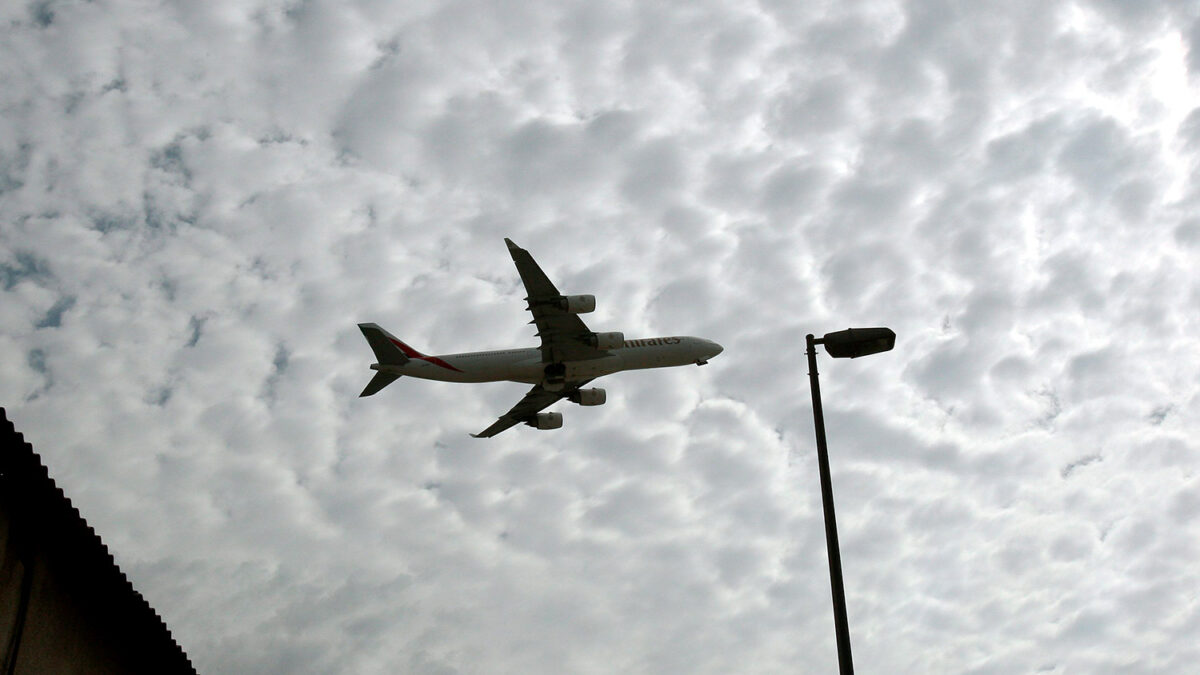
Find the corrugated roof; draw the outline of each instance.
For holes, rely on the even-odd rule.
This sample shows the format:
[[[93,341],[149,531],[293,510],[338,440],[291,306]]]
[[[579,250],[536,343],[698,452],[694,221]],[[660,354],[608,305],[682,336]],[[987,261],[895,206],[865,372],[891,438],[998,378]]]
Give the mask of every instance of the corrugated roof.
[[[184,651],[176,642],[164,622],[119,568],[107,547],[49,475],[39,456],[7,417],[5,409],[0,407],[0,478],[13,512],[14,522],[20,522],[22,532],[32,539],[31,543],[47,552],[59,573],[71,574],[74,587],[80,589],[81,597],[74,598],[80,603],[95,603],[92,607],[101,608],[106,619],[121,627],[121,633],[130,636],[131,661],[156,672],[195,673],[195,669]]]

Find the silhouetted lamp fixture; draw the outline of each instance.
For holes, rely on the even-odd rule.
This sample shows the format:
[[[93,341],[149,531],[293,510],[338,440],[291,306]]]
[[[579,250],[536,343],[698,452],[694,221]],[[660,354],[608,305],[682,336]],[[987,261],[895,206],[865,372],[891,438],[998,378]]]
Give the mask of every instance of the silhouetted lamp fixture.
[[[833,602],[840,675],[853,675],[853,668],[847,615],[826,440],[816,361],[816,344],[823,344],[831,358],[854,358],[891,350],[895,343],[895,333],[888,327],[850,329],[829,333],[818,339],[810,333],[806,339],[820,477]]]
[[[809,336],[810,343],[824,344],[828,354],[835,358],[854,358],[891,350],[894,346],[896,335],[891,329],[883,327],[874,328],[854,328],[827,334],[818,341]]]

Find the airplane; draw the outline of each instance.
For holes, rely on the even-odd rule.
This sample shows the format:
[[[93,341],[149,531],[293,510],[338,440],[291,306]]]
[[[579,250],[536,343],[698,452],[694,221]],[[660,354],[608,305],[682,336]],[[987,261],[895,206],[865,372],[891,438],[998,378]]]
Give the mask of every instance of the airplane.
[[[523,398],[497,421],[473,437],[492,437],[520,423],[542,430],[562,428],[563,414],[542,411],[563,398],[582,406],[603,405],[607,397],[603,388],[585,388],[593,379],[621,371],[695,364],[703,365],[724,350],[720,344],[699,337],[675,336],[627,340],[621,332],[592,332],[577,315],[594,311],[596,304],[594,295],[562,295],[527,251],[504,238],[527,293],[526,300],[541,342],[540,347],[438,355],[424,355],[374,323],[357,324],[378,360],[369,367],[376,372],[359,397],[372,396],[403,375],[432,380],[469,383],[509,381],[534,385]]]

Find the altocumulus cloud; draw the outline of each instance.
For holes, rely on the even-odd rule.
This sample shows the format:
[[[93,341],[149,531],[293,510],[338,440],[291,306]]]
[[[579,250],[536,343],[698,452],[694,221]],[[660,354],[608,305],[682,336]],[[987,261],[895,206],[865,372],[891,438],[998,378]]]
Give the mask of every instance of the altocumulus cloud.
[[[900,336],[896,351],[859,362],[822,362],[852,633],[863,672],[1184,672],[1198,660],[1199,376],[1197,247],[1200,9],[1194,2],[1043,1],[691,2],[63,2],[7,2],[0,12],[0,399],[204,672],[783,672],[832,670],[835,659],[802,338],[852,325],[891,325]],[[401,381],[373,399],[357,400],[370,355],[353,324],[375,320],[428,352],[533,344],[502,236],[528,247],[564,291],[597,294],[596,329],[707,335],[727,348],[708,368],[613,376],[607,407],[568,411],[566,428],[543,435],[522,427],[486,443],[465,437],[511,404],[521,387]]]

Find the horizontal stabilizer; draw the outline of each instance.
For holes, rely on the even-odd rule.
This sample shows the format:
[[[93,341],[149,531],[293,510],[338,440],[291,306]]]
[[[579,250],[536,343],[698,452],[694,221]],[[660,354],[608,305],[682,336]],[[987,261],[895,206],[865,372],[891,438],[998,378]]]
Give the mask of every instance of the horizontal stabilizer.
[[[388,372],[377,372],[359,396],[362,397],[370,396],[376,393],[399,378],[400,375]]]

